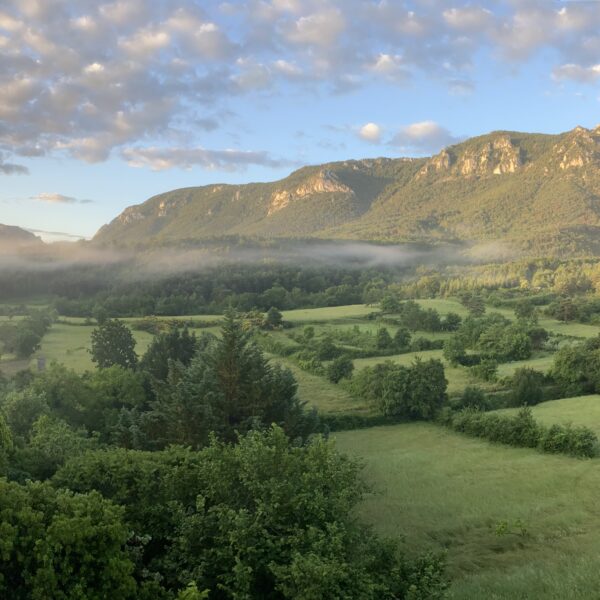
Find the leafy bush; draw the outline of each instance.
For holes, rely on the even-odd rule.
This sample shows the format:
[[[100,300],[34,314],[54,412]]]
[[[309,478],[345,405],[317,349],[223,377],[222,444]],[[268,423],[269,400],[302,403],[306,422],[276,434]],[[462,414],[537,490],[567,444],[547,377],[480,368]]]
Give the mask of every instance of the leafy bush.
[[[571,456],[592,458],[597,455],[598,447],[598,438],[592,430],[586,427],[575,427],[568,425],[553,425],[548,428],[536,422],[532,415],[530,407],[523,407],[516,416],[506,416],[493,413],[485,413],[478,410],[466,409],[456,413],[445,412],[441,414],[440,422],[456,431],[491,441],[518,447],[538,448],[543,452],[567,454]]]
[[[561,453],[575,456],[590,457],[596,456],[598,448],[598,441],[597,437],[593,431],[586,427],[581,426],[577,427],[568,424],[566,425],[553,425],[546,429],[540,439],[540,447],[544,452],[553,453]]]
[[[342,379],[347,379],[351,378],[354,370],[354,365],[352,360],[347,356],[340,356],[332,361],[327,368],[327,378],[333,383],[337,383]]]

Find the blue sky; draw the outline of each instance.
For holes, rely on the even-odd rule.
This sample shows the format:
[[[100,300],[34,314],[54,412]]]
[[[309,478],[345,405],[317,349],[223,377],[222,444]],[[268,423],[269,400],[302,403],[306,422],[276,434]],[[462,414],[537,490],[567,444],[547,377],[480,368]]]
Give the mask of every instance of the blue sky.
[[[500,129],[557,133],[581,125],[594,128],[600,121],[600,3],[523,0],[478,2],[435,0],[256,0],[247,1],[145,0],[4,0],[0,12],[0,222],[43,231],[89,236],[125,208],[158,193],[183,186],[278,179],[303,164],[376,156],[417,156],[430,154],[462,138]]]

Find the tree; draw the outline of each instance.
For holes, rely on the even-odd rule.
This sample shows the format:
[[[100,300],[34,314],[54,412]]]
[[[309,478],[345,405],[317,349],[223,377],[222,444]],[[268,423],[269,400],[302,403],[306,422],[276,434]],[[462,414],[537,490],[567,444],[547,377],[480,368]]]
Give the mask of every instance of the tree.
[[[423,361],[417,358],[410,369],[409,388],[407,411],[411,418],[430,420],[434,417],[447,399],[446,393],[448,382],[445,377],[444,367],[440,360],[434,359]]]
[[[423,361],[417,358],[410,367],[396,364],[389,361],[362,369],[354,379],[352,386],[353,393],[374,404],[385,415],[394,416],[409,419],[433,419],[446,400],[446,394],[447,382],[441,361],[433,359],[427,361]]]
[[[476,378],[485,381],[494,381],[497,379],[498,365],[498,361],[491,359],[484,359],[479,363],[474,365],[469,368],[469,373]]]
[[[398,298],[395,295],[387,294],[380,300],[380,308],[381,312],[386,313],[395,313],[399,312],[401,304]]]
[[[392,339],[386,327],[381,327],[377,332],[375,341],[377,350],[388,350],[392,348],[394,344]]]
[[[455,408],[465,409],[484,410],[487,408],[488,404],[484,392],[479,387],[467,386],[464,390],[458,402],[458,404]]]
[[[283,316],[281,312],[275,307],[271,307],[267,312],[265,318],[263,322],[263,327],[270,330],[277,329],[281,327],[283,322]]]
[[[131,369],[135,368],[138,358],[135,352],[136,341],[128,327],[120,321],[115,319],[109,319],[92,332],[91,337],[91,349],[92,361],[96,364],[98,368],[106,368],[115,365]]]
[[[98,447],[97,440],[88,436],[85,430],[76,431],[63,421],[43,414],[33,425],[29,441],[15,452],[14,464],[17,469],[29,478],[43,480],[50,478],[68,459],[72,458]]]
[[[13,449],[13,439],[10,428],[9,428],[3,415],[0,412],[0,476],[5,475],[7,470],[9,457]]]
[[[230,440],[235,439],[236,432],[246,432],[259,424],[279,423],[291,435],[303,436],[313,430],[316,424],[312,413],[306,413],[296,394],[297,384],[289,370],[270,365],[258,347],[251,339],[251,332],[244,330],[241,320],[231,310],[225,316],[221,330],[221,337],[199,352],[187,368],[180,364],[172,363],[167,382],[156,386],[157,400],[147,422],[153,422],[154,433],[150,434],[159,447],[172,443],[201,447],[207,443],[210,433],[214,432],[221,438]]]
[[[41,341],[41,337],[37,333],[26,327],[18,327],[14,342],[14,351],[18,359],[25,359],[30,357],[33,353],[39,349]]]
[[[0,525],[3,553],[0,563],[0,596],[14,600],[29,600],[33,598],[60,598],[64,600],[118,598],[124,600],[139,598],[136,582],[132,575],[134,567],[126,547],[129,531],[122,521],[123,510],[103,498],[97,491],[82,495],[55,489],[49,484],[29,483],[23,486],[0,479]]]
[[[550,375],[556,382],[565,396],[573,396],[594,393],[600,391],[600,350],[594,347],[597,343],[598,338],[589,340],[584,344],[572,346],[565,346],[556,353]]]
[[[166,381],[169,370],[169,361],[177,361],[181,363],[185,366],[189,365],[198,347],[198,341],[194,332],[190,335],[189,329],[185,326],[182,330],[174,328],[170,331],[156,335],[140,362],[140,368],[159,380]]]
[[[515,371],[511,379],[510,385],[512,406],[521,406],[526,405],[530,406],[535,405],[542,401],[543,397],[543,386],[545,378],[543,374],[530,368],[523,367]]]
[[[327,378],[333,383],[337,383],[342,379],[346,378],[347,379],[351,378],[354,368],[354,363],[350,357],[343,355],[333,360],[327,367]]]
[[[560,300],[558,306],[555,310],[554,313],[557,319],[563,321],[568,322],[574,320],[578,318],[578,311],[577,307],[571,298],[565,298]]]
[[[316,353],[318,360],[323,361],[333,360],[335,358],[340,355],[340,351],[334,343],[332,339],[329,335],[324,335],[318,342],[316,346]]]
[[[521,300],[516,303],[514,311],[517,319],[531,319],[535,314],[535,308],[534,304],[530,301],[526,300]]]
[[[461,303],[469,312],[471,316],[478,317],[482,316],[485,312],[485,304],[483,298],[478,294],[474,294],[470,292],[462,294],[460,298]]]
[[[459,314],[452,312],[447,313],[442,322],[441,325],[443,331],[448,331],[452,332],[458,330],[462,322],[462,319]]]
[[[394,336],[393,343],[396,349],[400,350],[404,350],[410,347],[412,337],[410,332],[407,328],[403,327],[399,327],[396,331]]]
[[[456,334],[444,341],[443,350],[443,356],[451,365],[455,366],[464,363],[467,353],[465,340],[461,335]]]

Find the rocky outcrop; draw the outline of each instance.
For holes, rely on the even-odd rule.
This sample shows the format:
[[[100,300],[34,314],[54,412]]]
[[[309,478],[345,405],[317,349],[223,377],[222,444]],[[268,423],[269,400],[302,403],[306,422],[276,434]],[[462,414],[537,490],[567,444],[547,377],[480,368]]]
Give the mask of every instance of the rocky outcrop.
[[[567,136],[565,140],[555,146],[555,152],[558,158],[560,170],[579,169],[593,163],[597,163],[600,159],[600,127],[591,130],[578,126]]]
[[[468,150],[458,159],[456,167],[459,174],[469,177],[472,176],[499,175],[510,173],[514,173],[522,166],[522,162],[519,148],[513,144],[508,135],[502,135],[490,142],[488,142],[481,147],[473,150]]]
[[[125,209],[116,219],[117,222],[123,225],[129,225],[138,221],[142,220],[146,217],[142,212],[138,206],[132,206]]]
[[[419,179],[433,173],[438,173],[442,171],[447,171],[453,163],[453,156],[444,148],[440,153],[433,157],[421,168],[416,177]]]
[[[281,190],[275,191],[272,195],[267,214],[269,216],[287,207],[292,201],[316,194],[331,193],[355,194],[352,189],[346,185],[342,183],[334,173],[328,170],[321,170],[318,174],[296,188],[292,190]]]
[[[467,177],[494,175],[501,175],[515,172],[520,169],[523,163],[520,148],[514,144],[509,135],[501,134],[493,140],[472,148],[468,148],[456,156],[453,148],[445,149],[429,160],[417,174],[417,180],[432,174],[447,172],[452,175]]]

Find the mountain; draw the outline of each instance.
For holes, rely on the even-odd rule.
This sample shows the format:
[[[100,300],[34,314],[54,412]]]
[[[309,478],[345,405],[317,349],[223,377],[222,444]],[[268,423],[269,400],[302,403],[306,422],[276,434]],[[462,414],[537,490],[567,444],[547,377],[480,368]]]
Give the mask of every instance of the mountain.
[[[477,137],[449,147],[430,158],[353,160],[301,168],[279,182],[240,185],[213,185],[177,190],[156,196],[139,205],[130,207],[96,234],[94,243],[126,245],[137,243],[173,244],[230,235],[282,238],[350,239],[388,242],[465,243],[491,248],[495,246],[527,254],[600,254],[600,127],[593,130],[578,127],[572,131],[557,135],[534,134],[500,131]]]
[[[40,238],[36,236],[32,233],[16,226],[11,226],[0,224],[0,247],[4,252],[8,249],[16,249],[20,248],[40,245],[43,243]]]

